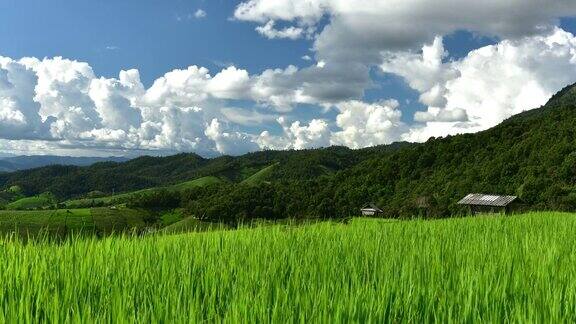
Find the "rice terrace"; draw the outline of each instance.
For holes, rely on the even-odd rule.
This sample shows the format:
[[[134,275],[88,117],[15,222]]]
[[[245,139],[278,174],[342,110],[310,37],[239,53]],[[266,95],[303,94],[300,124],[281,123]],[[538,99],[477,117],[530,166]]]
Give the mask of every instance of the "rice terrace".
[[[204,0],[42,1],[0,1],[0,323],[576,323],[576,1],[550,0],[467,1],[463,0]]]

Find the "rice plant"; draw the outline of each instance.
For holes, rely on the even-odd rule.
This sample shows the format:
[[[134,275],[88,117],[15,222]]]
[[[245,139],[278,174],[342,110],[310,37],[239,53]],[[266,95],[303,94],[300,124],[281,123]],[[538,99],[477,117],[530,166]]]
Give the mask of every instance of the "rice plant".
[[[576,215],[563,213],[532,213],[513,217],[490,216],[432,221],[395,221],[359,219],[347,224],[329,222],[302,226],[266,226],[229,231],[141,237],[120,236],[101,238],[76,237],[60,242],[41,240],[25,242],[7,237],[0,241],[0,322],[200,322],[431,322],[575,322],[576,314]]]

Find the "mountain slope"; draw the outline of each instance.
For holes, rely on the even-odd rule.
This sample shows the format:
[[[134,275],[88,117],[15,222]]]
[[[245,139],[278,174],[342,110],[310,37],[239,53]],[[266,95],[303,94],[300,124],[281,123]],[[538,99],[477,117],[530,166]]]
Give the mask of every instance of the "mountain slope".
[[[164,187],[154,187],[110,196],[96,197],[86,197],[79,199],[71,200],[63,202],[64,206],[67,208],[84,208],[98,206],[107,206],[115,204],[125,203],[137,199],[141,196],[154,194],[165,191],[175,192],[179,192],[198,187],[214,185],[223,183],[223,180],[212,176],[208,176],[193,180]]]
[[[455,203],[465,195],[472,192],[519,195],[524,208],[535,209],[576,210],[576,87],[570,86],[555,96],[544,107],[517,115],[490,129],[476,134],[468,134],[432,139],[420,145],[409,145],[384,153],[378,153],[330,176],[303,181],[277,181],[270,184],[261,184],[258,188],[222,187],[219,192],[191,199],[188,205],[189,213],[198,214],[205,212],[209,218],[220,218],[223,214],[232,219],[243,219],[247,217],[279,218],[284,217],[344,217],[358,214],[358,208],[367,202],[376,202],[385,212],[387,217],[411,217],[415,215],[438,217],[460,214],[466,211]]]
[[[18,167],[11,163],[7,161],[0,160],[0,172],[12,172],[17,170],[18,168]]]
[[[242,181],[243,184],[256,184],[270,180],[270,176],[273,172],[274,168],[278,166],[278,162],[271,165],[266,167],[265,167],[249,177]]]
[[[252,153],[237,157],[224,156],[212,159],[206,159],[194,154],[181,154],[165,157],[156,157],[144,156],[123,163],[109,162],[97,163],[89,167],[67,166],[50,166],[0,175],[0,188],[18,184],[28,196],[46,192],[51,192],[61,199],[66,199],[82,196],[91,191],[101,191],[108,194],[127,192],[153,187],[169,185],[208,176],[214,176],[234,182],[241,182],[268,166],[278,163],[270,177],[277,179],[297,179],[302,180],[320,177],[350,167],[367,158],[398,149],[410,144],[402,143],[394,145],[356,151],[343,147],[334,147],[323,149],[295,151],[265,151]]]
[[[338,175],[333,181],[339,185],[335,192],[336,198],[349,199],[354,188],[359,186],[368,192],[368,200],[377,201],[389,210],[402,214],[415,213],[417,199],[424,196],[436,209],[435,214],[447,214],[458,209],[454,204],[459,198],[470,192],[482,192],[518,195],[528,207],[542,209],[548,208],[570,210],[576,209],[576,87],[570,85],[555,96],[543,107],[514,116],[495,127],[483,132],[430,140],[424,145],[396,152],[386,157],[366,161]]]
[[[13,171],[29,169],[52,165],[66,165],[87,166],[95,163],[108,161],[119,162],[124,162],[128,160],[127,158],[119,157],[78,157],[62,156],[40,155],[35,156],[14,156],[0,157],[0,171],[7,172],[13,172]]]

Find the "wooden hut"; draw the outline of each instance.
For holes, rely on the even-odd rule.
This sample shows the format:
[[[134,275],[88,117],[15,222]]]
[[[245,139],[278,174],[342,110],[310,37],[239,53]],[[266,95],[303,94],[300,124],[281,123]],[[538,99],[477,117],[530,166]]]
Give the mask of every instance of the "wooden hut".
[[[427,217],[430,215],[431,201],[430,197],[426,196],[420,196],[415,199],[413,205],[415,208],[417,212],[417,216],[422,217]]]
[[[361,208],[361,212],[363,216],[379,216],[383,214],[383,210],[382,210],[374,204],[372,203],[370,203],[365,205]]]
[[[469,206],[472,214],[487,213],[506,213],[510,211],[510,205],[518,198],[515,196],[507,196],[487,194],[469,194],[458,202],[459,205],[464,205]]]

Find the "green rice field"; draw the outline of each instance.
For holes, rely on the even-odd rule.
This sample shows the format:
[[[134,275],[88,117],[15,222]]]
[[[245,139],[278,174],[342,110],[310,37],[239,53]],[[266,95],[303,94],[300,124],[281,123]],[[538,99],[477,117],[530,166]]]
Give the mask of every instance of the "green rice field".
[[[137,210],[125,208],[110,209],[102,206],[102,208],[69,209],[53,210],[18,211],[4,211],[0,210],[0,236],[12,235],[16,235],[20,237],[63,236],[78,234],[93,235],[91,234],[106,235],[114,233],[135,231],[143,229],[146,225],[143,220],[147,212],[143,210]]]
[[[101,239],[81,237],[71,238],[62,242],[36,241],[23,242],[8,238],[0,241],[0,322],[162,322],[166,323],[215,322],[281,323],[290,322],[412,322],[576,322],[576,214],[550,212],[510,216],[488,216],[430,221],[401,221],[366,219],[354,219],[349,224],[328,222],[305,225],[276,225],[253,228],[173,235],[152,235],[143,237],[113,236]]]
[[[96,198],[86,198],[71,200],[64,202],[65,208],[82,208],[91,207],[96,204],[100,204],[103,206],[119,203],[123,203],[132,198],[139,195],[148,194],[161,190],[174,191],[181,191],[193,188],[223,183],[223,180],[213,176],[209,176],[164,187],[156,187],[144,189],[136,191],[109,196]]]
[[[42,194],[37,196],[29,197],[25,197],[15,201],[6,205],[6,208],[12,210],[19,210],[32,209],[51,205],[55,203],[55,200],[53,196],[49,194]]]

